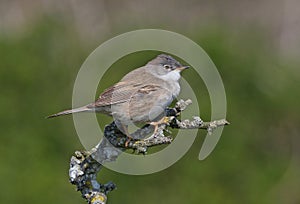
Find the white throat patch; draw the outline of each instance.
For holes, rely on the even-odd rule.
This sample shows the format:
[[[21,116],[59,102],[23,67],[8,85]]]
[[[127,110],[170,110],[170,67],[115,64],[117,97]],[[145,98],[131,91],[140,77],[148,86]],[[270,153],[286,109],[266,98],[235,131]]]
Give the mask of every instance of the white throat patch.
[[[163,75],[157,76],[160,78],[166,81],[178,81],[180,79],[181,75],[180,76],[180,71],[175,70],[173,71],[172,71],[165,75]]]

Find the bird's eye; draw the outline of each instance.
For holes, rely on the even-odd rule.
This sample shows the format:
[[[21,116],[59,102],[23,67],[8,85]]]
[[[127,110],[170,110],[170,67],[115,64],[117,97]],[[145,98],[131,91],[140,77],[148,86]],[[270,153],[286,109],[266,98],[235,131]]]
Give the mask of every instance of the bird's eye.
[[[172,67],[169,65],[165,64],[164,67],[166,69],[170,69]]]

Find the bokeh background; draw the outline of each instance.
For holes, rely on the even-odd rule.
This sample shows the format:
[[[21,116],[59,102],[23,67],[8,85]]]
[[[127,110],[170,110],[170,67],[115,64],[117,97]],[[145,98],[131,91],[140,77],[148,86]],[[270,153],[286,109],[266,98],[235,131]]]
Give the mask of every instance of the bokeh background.
[[[300,67],[300,2],[295,0],[278,0],[246,1],[229,0],[225,1],[165,0],[142,1],[138,0],[116,1],[93,0],[87,1],[47,0],[0,0],[0,133],[1,137],[0,148],[0,203],[65,203],[86,203],[68,180],[69,160],[74,151],[83,148],[76,134],[71,117],[59,118],[55,120],[44,120],[45,116],[71,106],[73,84],[80,66],[89,54],[101,43],[121,33],[144,28],[160,28],[180,33],[192,39],[205,49],[218,68],[225,86],[228,102],[228,119],[232,124],[224,129],[222,137],[213,153],[202,162],[197,159],[205,135],[205,131],[200,131],[192,147],[184,157],[171,167],[161,172],[150,175],[140,176],[124,175],[105,169],[98,175],[100,182],[114,181],[119,188],[109,194],[109,203],[210,203],[266,203],[293,204],[300,203],[300,153],[299,125],[300,119],[299,97]],[[116,69],[107,73],[107,80],[101,80],[99,92],[120,79],[122,75],[148,61],[153,55],[128,56],[126,63],[116,63]],[[210,108],[208,95],[205,87],[201,85],[196,93],[200,102],[201,116],[205,121],[210,119]],[[195,87],[198,83],[192,72],[183,75]],[[110,121],[104,117],[102,121]]]

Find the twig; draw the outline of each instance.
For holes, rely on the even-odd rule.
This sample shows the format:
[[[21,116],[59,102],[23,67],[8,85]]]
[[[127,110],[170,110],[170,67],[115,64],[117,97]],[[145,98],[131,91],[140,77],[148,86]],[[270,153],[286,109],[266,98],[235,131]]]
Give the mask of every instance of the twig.
[[[116,124],[113,122],[105,127],[104,133],[104,137],[100,143],[96,147],[89,151],[76,151],[74,156],[71,158],[69,174],[70,182],[76,186],[77,190],[81,192],[83,198],[85,198],[89,204],[105,204],[107,200],[107,194],[116,188],[115,184],[111,182],[104,184],[98,183],[96,179],[98,173],[101,169],[103,163],[115,161],[122,152],[127,149],[133,149],[137,153],[145,154],[148,147],[171,143],[173,139],[171,136],[165,136],[164,133],[168,127],[180,129],[205,129],[210,133],[215,129],[220,126],[228,125],[230,123],[224,119],[212,121],[213,122],[203,122],[200,117],[196,116],[191,120],[186,120],[180,121],[178,118],[181,112],[185,110],[192,102],[190,99],[185,101],[181,100],[176,103],[175,107],[166,109],[166,123],[160,125],[157,131],[149,137],[145,137],[153,131],[153,126],[147,125],[130,135],[135,139],[131,140],[118,129]]]

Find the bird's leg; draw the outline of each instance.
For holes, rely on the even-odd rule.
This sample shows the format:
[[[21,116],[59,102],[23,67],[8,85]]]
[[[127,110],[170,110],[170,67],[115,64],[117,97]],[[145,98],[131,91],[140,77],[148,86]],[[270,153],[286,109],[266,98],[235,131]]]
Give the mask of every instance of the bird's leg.
[[[128,125],[125,125],[121,123],[121,127],[120,125],[121,130],[127,137],[127,138],[125,142],[125,147],[128,147],[129,142],[132,140],[133,140],[133,138],[130,134],[128,130]]]
[[[154,126],[154,131],[153,135],[155,135],[157,133],[159,125],[166,124],[170,123],[169,122],[169,118],[165,116],[166,117],[164,117],[158,121],[154,121],[149,123],[150,125]]]

